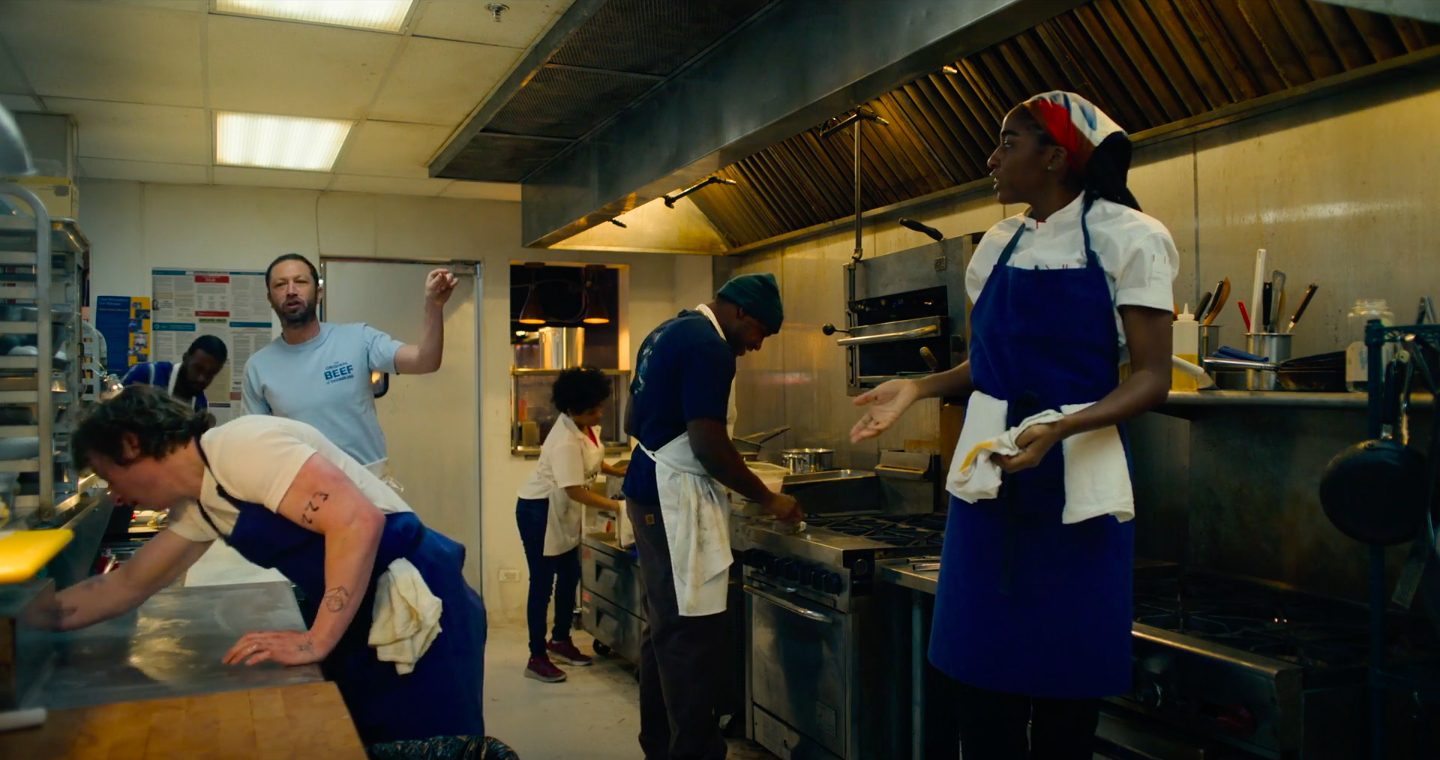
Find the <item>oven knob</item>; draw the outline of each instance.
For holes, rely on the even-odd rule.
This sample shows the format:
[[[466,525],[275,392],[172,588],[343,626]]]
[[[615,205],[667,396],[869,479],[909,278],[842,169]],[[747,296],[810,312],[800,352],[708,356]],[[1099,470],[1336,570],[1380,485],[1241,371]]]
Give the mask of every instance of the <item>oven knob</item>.
[[[1224,731],[1232,737],[1241,738],[1251,737],[1257,730],[1257,722],[1253,715],[1243,707],[1235,705],[1220,708],[1216,717],[1216,724]]]
[[[782,578],[788,576],[795,564],[795,560],[787,558],[777,558],[773,563],[771,567],[767,570],[767,574]]]
[[[838,594],[842,592],[844,588],[844,582],[842,577],[839,573],[833,572],[825,573],[823,584],[824,585],[823,592],[831,594]]]
[[[798,561],[790,561],[783,569],[782,577],[788,581],[798,583],[805,565]]]
[[[1153,709],[1159,708],[1164,700],[1164,692],[1159,683],[1152,682],[1148,685],[1137,689],[1134,695],[1134,700],[1144,706]]]

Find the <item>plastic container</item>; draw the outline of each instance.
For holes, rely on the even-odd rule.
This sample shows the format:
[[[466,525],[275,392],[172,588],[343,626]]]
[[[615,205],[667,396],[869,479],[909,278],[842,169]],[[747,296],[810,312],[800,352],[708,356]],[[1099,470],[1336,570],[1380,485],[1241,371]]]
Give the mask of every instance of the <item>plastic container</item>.
[[[1173,323],[1173,344],[1172,353],[1177,357],[1193,365],[1200,365],[1200,350],[1201,326],[1190,312],[1187,304],[1185,309]],[[1172,367],[1172,382],[1171,389],[1177,391],[1193,391],[1198,389],[1197,380]]]
[[[1365,343],[1365,333],[1368,323],[1373,320],[1380,320],[1385,326],[1393,326],[1395,322],[1393,313],[1384,299],[1362,299],[1356,301],[1355,307],[1350,311],[1347,318],[1350,341],[1346,351],[1346,386],[1349,391],[1362,393],[1368,391],[1369,363],[1368,348]],[[1384,354],[1380,359],[1387,365],[1393,357],[1394,347],[1387,344],[1384,348]]]

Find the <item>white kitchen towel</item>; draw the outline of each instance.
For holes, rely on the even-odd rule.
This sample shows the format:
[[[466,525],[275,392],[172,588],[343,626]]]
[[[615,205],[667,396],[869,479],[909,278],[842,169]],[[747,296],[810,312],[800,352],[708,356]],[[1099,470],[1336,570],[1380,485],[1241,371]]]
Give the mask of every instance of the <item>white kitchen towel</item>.
[[[958,499],[971,503],[997,498],[1004,474],[994,457],[1016,455],[1021,451],[1014,443],[1022,432],[1036,424],[1049,424],[1085,408],[1091,404],[1068,405],[1031,416],[1014,428],[1005,429],[1008,403],[978,392],[970,398],[946,489]],[[1073,524],[1110,513],[1123,523],[1134,517],[1134,502],[1128,464],[1117,427],[1112,426],[1071,436],[1062,443],[1065,468],[1064,481],[1066,500],[1062,518],[1063,524]]]
[[[413,672],[415,664],[425,653],[442,630],[439,622],[443,609],[443,602],[431,592],[418,570],[406,559],[400,558],[393,561],[377,581],[373,611],[373,622],[369,633],[368,644],[377,649],[377,659],[394,663],[398,674],[403,675]]]

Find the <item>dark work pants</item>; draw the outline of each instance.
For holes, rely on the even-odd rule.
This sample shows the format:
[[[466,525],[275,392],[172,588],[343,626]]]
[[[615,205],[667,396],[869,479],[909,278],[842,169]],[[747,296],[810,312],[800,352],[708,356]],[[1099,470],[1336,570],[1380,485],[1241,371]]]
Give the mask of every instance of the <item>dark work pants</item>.
[[[1099,715],[1099,700],[1050,699],[994,692],[959,683],[959,727],[962,760],[1091,760]],[[1030,729],[1027,740],[1027,723]]]
[[[578,547],[559,555],[545,557],[543,550],[548,520],[549,501],[545,500],[518,499],[516,517],[529,572],[529,585],[527,601],[527,619],[530,654],[532,658],[546,656],[545,630],[553,586],[556,603],[552,641],[569,642],[581,569]]]
[[[727,682],[724,670],[732,659],[726,647],[730,612],[700,617],[679,616],[669,549],[660,509],[627,501],[627,511],[634,529],[644,587],[647,624],[643,632],[639,667],[641,724],[639,739],[645,760],[724,760],[728,748],[720,732],[717,705]]]

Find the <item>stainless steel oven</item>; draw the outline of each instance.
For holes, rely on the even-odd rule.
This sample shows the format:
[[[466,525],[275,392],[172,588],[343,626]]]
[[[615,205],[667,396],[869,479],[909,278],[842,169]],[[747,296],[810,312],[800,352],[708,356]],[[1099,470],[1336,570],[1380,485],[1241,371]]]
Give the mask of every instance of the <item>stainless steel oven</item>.
[[[970,235],[866,259],[847,267],[846,327],[836,343],[847,351],[847,387],[852,396],[890,379],[917,376],[951,368],[964,361],[966,355],[967,301],[964,286],[965,270],[974,246]]]

